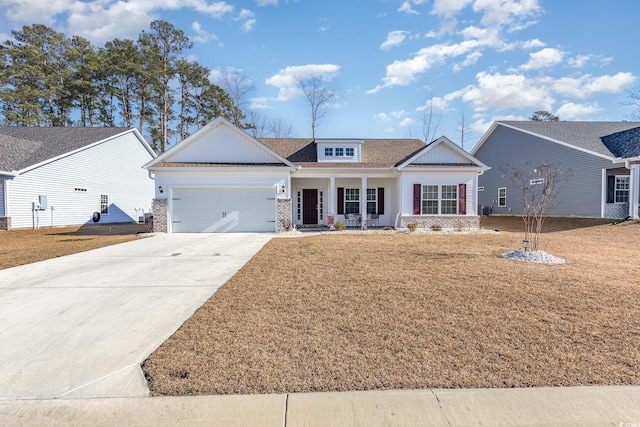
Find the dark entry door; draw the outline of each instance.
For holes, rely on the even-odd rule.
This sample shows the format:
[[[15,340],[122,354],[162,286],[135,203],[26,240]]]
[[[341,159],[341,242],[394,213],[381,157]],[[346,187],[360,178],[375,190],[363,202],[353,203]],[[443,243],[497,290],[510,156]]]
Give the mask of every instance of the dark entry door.
[[[317,189],[303,189],[303,224],[318,224],[318,194]]]

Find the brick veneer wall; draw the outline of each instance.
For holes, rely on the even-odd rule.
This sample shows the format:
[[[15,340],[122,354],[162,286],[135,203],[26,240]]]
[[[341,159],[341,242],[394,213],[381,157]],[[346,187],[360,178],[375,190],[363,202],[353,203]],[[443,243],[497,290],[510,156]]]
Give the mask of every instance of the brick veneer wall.
[[[419,228],[431,228],[431,226],[439,226],[443,229],[479,229],[480,225],[480,216],[402,216],[400,219],[400,227],[406,228],[408,223],[417,223]]]
[[[282,232],[289,231],[293,225],[292,218],[292,198],[278,198],[277,201],[277,232]]]
[[[0,230],[10,230],[11,228],[11,217],[0,217]]]
[[[157,199],[153,199],[152,209],[153,215],[153,232],[167,233],[168,229],[167,218],[168,199],[159,199],[155,198]]]

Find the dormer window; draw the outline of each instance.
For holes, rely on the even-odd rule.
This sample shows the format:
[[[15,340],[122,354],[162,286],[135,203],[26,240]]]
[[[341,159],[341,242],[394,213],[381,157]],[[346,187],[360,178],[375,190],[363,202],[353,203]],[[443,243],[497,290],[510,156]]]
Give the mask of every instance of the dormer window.
[[[330,157],[328,156],[333,156],[333,148],[329,147],[325,147],[324,152],[325,156]]]
[[[338,148],[335,148],[335,154],[340,157],[344,156],[344,148],[340,147],[336,147]]]
[[[345,155],[348,157],[353,157],[354,155],[354,148],[345,148]]]

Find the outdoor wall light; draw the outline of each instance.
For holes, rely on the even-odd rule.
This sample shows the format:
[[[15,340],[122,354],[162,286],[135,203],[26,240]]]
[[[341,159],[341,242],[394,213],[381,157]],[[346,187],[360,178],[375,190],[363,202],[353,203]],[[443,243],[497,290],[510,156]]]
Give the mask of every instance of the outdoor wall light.
[[[162,186],[159,186],[158,188],[160,193],[162,194],[163,193],[163,189]]]

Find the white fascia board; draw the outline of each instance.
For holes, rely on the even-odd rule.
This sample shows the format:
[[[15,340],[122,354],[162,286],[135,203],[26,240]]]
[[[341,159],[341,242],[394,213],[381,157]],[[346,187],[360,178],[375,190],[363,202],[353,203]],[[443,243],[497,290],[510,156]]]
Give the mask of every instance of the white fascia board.
[[[441,136],[441,137],[435,140],[419,151],[413,156],[409,159],[398,166],[398,169],[404,169],[409,165],[417,158],[423,155],[434,148],[441,144],[445,144],[445,145],[453,150],[458,154],[462,156],[480,168],[487,171],[490,168],[482,162],[471,155],[449,139],[445,136]]]
[[[640,161],[640,156],[635,156],[637,157],[623,158],[614,158],[612,161],[612,163],[617,164],[624,164],[628,162]]]
[[[17,171],[4,171],[0,170],[0,176],[4,176],[15,177],[19,175],[20,173]]]
[[[143,166],[144,169],[150,169],[154,164],[162,162],[166,158],[187,147],[199,138],[201,134],[213,130],[216,126],[225,125],[240,136],[240,137],[249,139],[257,146],[268,154],[290,167],[295,169],[295,165],[270,149],[256,139],[228,121],[223,117],[218,117],[186,138]]]
[[[145,168],[151,171],[204,171],[252,171],[256,172],[269,171],[295,171],[295,166],[294,168],[287,166],[164,166],[158,167]]]
[[[131,132],[135,132],[136,135],[140,140],[141,136],[136,129],[132,128],[120,133],[103,139],[71,151],[51,158],[36,164],[27,167],[16,172],[20,174],[58,160],[88,149]],[[148,146],[147,142],[143,143]],[[145,141],[141,138],[141,142]]]
[[[415,167],[398,169],[401,173],[420,172],[483,172],[489,168],[478,167],[472,166],[433,166],[417,167],[413,166]]]
[[[292,173],[292,178],[327,178],[331,177],[340,178],[360,178],[364,176],[368,177],[383,178],[396,177],[396,175],[393,168],[312,168],[305,168],[299,167],[296,171]]]

